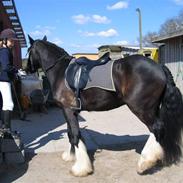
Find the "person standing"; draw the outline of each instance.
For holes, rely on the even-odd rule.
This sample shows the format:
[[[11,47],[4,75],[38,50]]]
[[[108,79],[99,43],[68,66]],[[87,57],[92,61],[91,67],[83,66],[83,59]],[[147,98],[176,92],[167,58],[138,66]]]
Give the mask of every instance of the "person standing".
[[[13,57],[12,50],[14,46],[15,41],[19,39],[16,38],[16,35],[13,29],[9,29],[9,28],[3,30],[0,35],[0,39],[2,43],[2,45],[0,48],[0,90],[2,97],[3,102],[1,115],[2,123],[0,128],[1,128],[7,131],[11,131],[11,113],[13,110],[14,106],[11,89],[11,83],[13,80],[17,72],[17,70],[13,65]]]

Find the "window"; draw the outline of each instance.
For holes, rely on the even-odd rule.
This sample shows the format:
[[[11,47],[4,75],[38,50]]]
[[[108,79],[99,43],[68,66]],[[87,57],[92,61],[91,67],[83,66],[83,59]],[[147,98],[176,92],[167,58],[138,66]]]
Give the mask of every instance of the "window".
[[[149,53],[145,53],[144,56],[147,56],[145,57],[151,58],[151,54]]]

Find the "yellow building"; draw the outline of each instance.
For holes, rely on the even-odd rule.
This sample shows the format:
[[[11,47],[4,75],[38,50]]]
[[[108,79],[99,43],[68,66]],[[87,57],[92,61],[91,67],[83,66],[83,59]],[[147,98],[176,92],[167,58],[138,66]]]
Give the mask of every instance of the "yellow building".
[[[98,53],[76,53],[71,55],[76,58],[82,57],[85,57],[92,60],[97,60],[99,58]]]
[[[142,54],[142,55],[150,58],[157,62],[158,62],[158,48],[150,47],[144,47],[141,51],[139,48],[138,54]]]

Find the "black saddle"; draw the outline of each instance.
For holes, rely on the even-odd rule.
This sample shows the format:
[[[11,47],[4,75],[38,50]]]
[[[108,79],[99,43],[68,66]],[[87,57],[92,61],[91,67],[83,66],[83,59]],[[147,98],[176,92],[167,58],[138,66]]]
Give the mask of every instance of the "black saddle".
[[[72,62],[68,67],[66,71],[65,76],[67,82],[70,88],[75,92],[77,92],[76,96],[80,95],[78,93],[81,89],[85,88],[86,85],[89,79],[89,74],[93,67],[106,64],[109,60],[111,60],[109,56],[109,51],[102,56],[102,57],[97,60],[91,60],[85,57],[81,57],[72,61]]]

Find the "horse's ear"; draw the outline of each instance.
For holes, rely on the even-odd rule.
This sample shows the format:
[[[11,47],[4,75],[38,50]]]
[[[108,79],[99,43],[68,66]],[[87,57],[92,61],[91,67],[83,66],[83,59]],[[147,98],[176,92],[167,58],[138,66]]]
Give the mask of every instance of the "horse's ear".
[[[47,37],[46,34],[43,38],[43,41],[47,41]]]
[[[33,45],[34,41],[34,40],[29,34],[28,36],[30,45]]]

